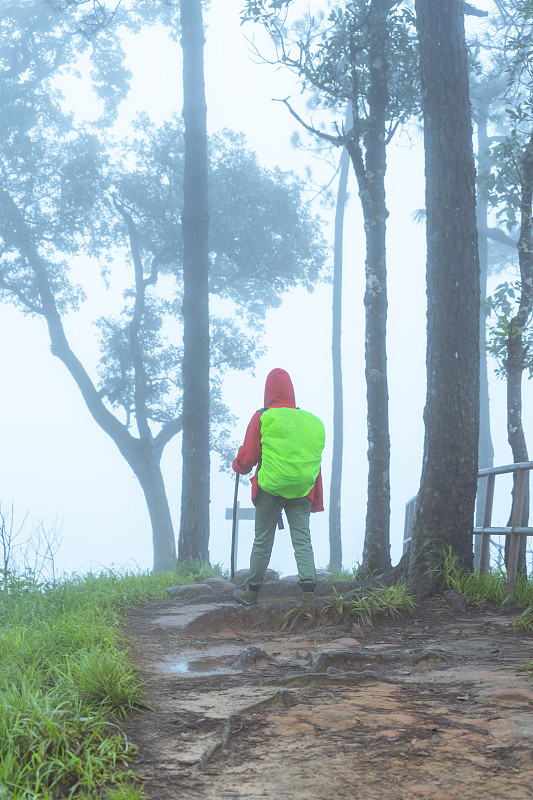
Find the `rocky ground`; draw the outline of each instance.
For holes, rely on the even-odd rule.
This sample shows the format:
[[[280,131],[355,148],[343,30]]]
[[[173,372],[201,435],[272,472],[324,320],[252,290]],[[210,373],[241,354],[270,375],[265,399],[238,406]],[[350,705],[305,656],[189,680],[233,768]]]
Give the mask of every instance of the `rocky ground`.
[[[146,681],[150,710],[138,710],[127,723],[127,735],[140,748],[133,768],[146,779],[145,792],[153,800],[281,800],[408,800],[427,797],[436,800],[525,800],[533,798],[533,673],[518,669],[533,660],[533,634],[512,630],[519,610],[471,610],[451,599],[453,608],[435,599],[419,605],[413,615],[378,620],[373,627],[361,627],[324,615],[321,602],[301,613],[285,614],[296,606],[297,587],[281,589],[263,589],[261,605],[249,609],[235,605],[227,592],[189,599],[186,594],[168,601],[140,606],[131,611],[125,630],[132,658]],[[321,594],[332,590],[323,584]]]

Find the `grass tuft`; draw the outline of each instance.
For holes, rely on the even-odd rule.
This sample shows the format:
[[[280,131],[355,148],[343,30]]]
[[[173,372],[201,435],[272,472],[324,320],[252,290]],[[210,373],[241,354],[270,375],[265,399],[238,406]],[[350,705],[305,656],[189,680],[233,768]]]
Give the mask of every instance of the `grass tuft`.
[[[533,606],[525,610],[521,615],[518,620],[514,621],[513,628],[516,630],[528,631],[533,631]]]
[[[357,580],[361,565],[357,562],[352,565],[351,569],[334,567],[328,568],[330,575],[327,579],[337,582],[346,581],[348,582]]]
[[[81,655],[73,666],[74,681],[78,688],[81,697],[92,707],[97,707],[117,716],[126,716],[134,707],[145,705],[145,697],[143,685],[139,680],[134,668],[126,660],[126,652],[120,652],[109,646],[97,646]]]
[[[445,586],[461,593],[465,598],[467,603],[476,607],[481,608],[490,603],[501,605],[507,602],[507,576],[503,567],[499,565],[483,575],[479,571],[469,572],[461,566],[457,556],[453,555],[450,548],[444,556],[443,562],[435,571],[442,579]],[[519,574],[510,604],[520,607],[533,606],[533,581]]]
[[[127,658],[127,648],[118,630],[127,609],[138,603],[169,599],[166,587],[195,582],[209,576],[222,576],[221,567],[190,562],[178,567],[174,572],[161,574],[120,572],[109,570],[47,583],[32,581],[32,573],[2,585],[0,610],[0,800],[51,800],[67,796],[73,800],[144,800],[142,787],[130,768],[136,749],[126,738],[118,722],[134,708],[145,703],[142,682]]]
[[[415,607],[414,597],[408,593],[404,583],[397,583],[391,586],[381,586],[366,590],[358,589],[342,594],[333,587],[333,595],[325,600],[324,607],[324,612],[333,611],[344,616],[354,617],[358,623],[364,625],[372,625],[374,618],[379,615],[394,616],[401,613],[412,613]]]

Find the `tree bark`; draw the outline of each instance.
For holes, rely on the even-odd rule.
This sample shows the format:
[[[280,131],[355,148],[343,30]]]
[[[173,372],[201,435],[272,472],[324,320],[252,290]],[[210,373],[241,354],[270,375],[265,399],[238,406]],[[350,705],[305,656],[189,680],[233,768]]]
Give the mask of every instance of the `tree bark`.
[[[424,414],[425,434],[422,474],[409,557],[409,581],[421,597],[441,588],[442,579],[436,570],[449,550],[467,570],[473,568],[472,537],[478,466],[480,284],[476,220],[475,177],[464,21],[464,3],[460,0],[415,0],[419,36],[426,178],[427,240],[427,396]]]
[[[134,457],[127,458],[140,484],[144,494],[151,523],[153,544],[154,560],[153,568],[155,572],[171,571],[175,566],[176,558],[174,531],[161,466],[161,453],[153,446],[148,449],[140,443],[135,449],[141,452],[141,457],[136,453]]]
[[[480,278],[480,297],[482,303],[480,317],[480,424],[478,450],[478,469],[493,467],[494,451],[492,442],[490,424],[490,406],[486,342],[487,335],[486,324],[488,314],[483,305],[487,295],[488,257],[488,203],[482,192],[478,192],[477,203],[477,221],[479,242]],[[487,129],[487,105],[477,107],[477,156],[479,177],[485,175],[490,168],[487,157],[488,138]],[[476,527],[482,527],[487,486],[487,479],[480,479],[478,483],[476,514]],[[479,568],[481,549],[481,535],[476,535],[474,546],[474,567]]]
[[[528,450],[522,420],[522,380],[524,368],[524,349],[521,333],[508,340],[506,367],[507,377],[507,421],[508,441],[512,451],[514,464],[529,461]],[[518,574],[527,575],[526,556],[527,541],[525,537],[520,537],[518,553],[517,570]],[[530,486],[529,473],[526,473],[526,480],[523,509],[520,525],[527,528],[529,517],[530,493]],[[504,552],[505,566],[509,567],[510,537],[506,535]],[[513,487],[512,494],[513,502],[516,495],[516,485],[517,477],[516,472],[513,477]],[[509,528],[512,524],[513,512],[511,508],[507,524]]]
[[[32,312],[43,316],[47,324],[52,354],[61,360],[76,383],[87,407],[96,423],[113,441],[141,483],[147,502],[152,528],[154,571],[169,571],[174,568],[176,558],[174,532],[160,468],[160,461],[164,447],[181,429],[181,421],[177,419],[165,425],[154,439],[148,427],[139,426],[139,438],[133,437],[126,426],[115,417],[105,406],[98,391],[84,367],[70,347],[55,300],[49,276],[48,264],[40,255],[32,240],[32,233],[24,221],[15,203],[5,190],[0,190],[0,209],[8,220],[17,247],[30,265],[34,274],[41,307],[31,306]],[[159,486],[159,493],[152,490],[147,490],[147,486]],[[137,264],[136,269],[136,282],[139,276]],[[132,244],[132,254],[135,259],[135,251]],[[137,377],[138,363],[135,368]]]
[[[342,288],[343,266],[343,231],[350,159],[347,151],[344,147],[341,153],[335,220],[332,317],[332,357],[333,379],[333,439],[329,515],[329,536],[330,550],[329,567],[342,569],[341,504],[343,441],[343,395],[342,372]]]
[[[388,413],[388,392],[386,338],[387,311],[386,260],[386,220],[388,216],[385,191],[386,153],[385,117],[388,95],[388,62],[387,55],[388,39],[387,18],[391,4],[383,0],[373,0],[368,20],[369,64],[368,116],[364,138],[365,162],[363,167],[360,151],[348,140],[347,145],[357,178],[364,219],[366,246],[365,270],[366,284],[364,300],[365,310],[365,371],[367,390],[368,488],[366,525],[361,574],[380,573],[390,568],[390,445]],[[353,110],[357,115],[357,98],[353,98]]]
[[[182,217],[184,252],[183,281],[183,417],[181,517],[177,560],[197,559],[208,560],[210,471],[209,434],[209,327],[208,282],[209,265],[208,232],[207,136],[203,54],[204,38],[201,0],[181,0],[181,42],[183,54],[184,185],[184,203]]]
[[[44,265],[41,263],[38,269],[38,282],[43,303],[44,313],[48,326],[52,353],[63,362],[76,382],[88,408],[96,422],[112,439],[138,479],[145,497],[152,527],[153,559],[153,570],[157,572],[171,571],[175,567],[176,557],[174,531],[160,465],[162,450],[161,444],[150,435],[141,432],[139,440],[132,436],[126,427],[115,418],[104,406],[95,387],[84,368],[68,345],[61,320],[53,299]]]
[[[521,292],[518,312],[509,324],[509,334],[507,340],[507,356],[504,364],[507,377],[507,423],[508,441],[511,447],[514,463],[518,463],[529,460],[522,418],[522,380],[527,351],[523,341],[523,330],[528,324],[533,306],[533,245],[532,238],[533,158],[533,131],[522,159],[521,196],[521,223],[518,250]],[[526,537],[521,537],[519,552],[518,568],[521,573],[526,573]],[[528,473],[521,525],[527,527],[529,516],[529,475]],[[509,544],[507,536],[505,552],[506,564],[508,557]]]

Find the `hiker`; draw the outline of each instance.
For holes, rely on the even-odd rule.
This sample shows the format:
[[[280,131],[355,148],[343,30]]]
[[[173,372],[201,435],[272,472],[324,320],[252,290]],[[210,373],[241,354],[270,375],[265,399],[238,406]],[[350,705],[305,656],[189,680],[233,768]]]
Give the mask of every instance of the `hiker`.
[[[323,511],[323,495],[320,465],[325,438],[324,425],[317,417],[296,407],[293,385],[289,374],[283,369],[275,368],[266,377],[263,408],[255,412],[248,425],[244,441],[233,463],[233,470],[239,474],[247,474],[257,464],[252,481],[252,501],[255,507],[255,535],[252,549],[246,590],[238,589],[232,594],[236,601],[247,606],[256,604],[271,556],[276,527],[283,528],[282,508],[286,514],[297,566],[303,602],[312,602],[315,596],[316,574],[309,526],[310,512]]]

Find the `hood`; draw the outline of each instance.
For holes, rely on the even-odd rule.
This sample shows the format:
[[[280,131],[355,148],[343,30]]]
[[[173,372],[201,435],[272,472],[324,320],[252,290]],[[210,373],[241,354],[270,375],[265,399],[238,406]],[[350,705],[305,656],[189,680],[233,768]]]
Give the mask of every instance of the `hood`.
[[[294,389],[290,376],[285,370],[278,368],[274,368],[267,376],[265,384],[264,403],[264,408],[277,407],[283,407],[296,408]]]

